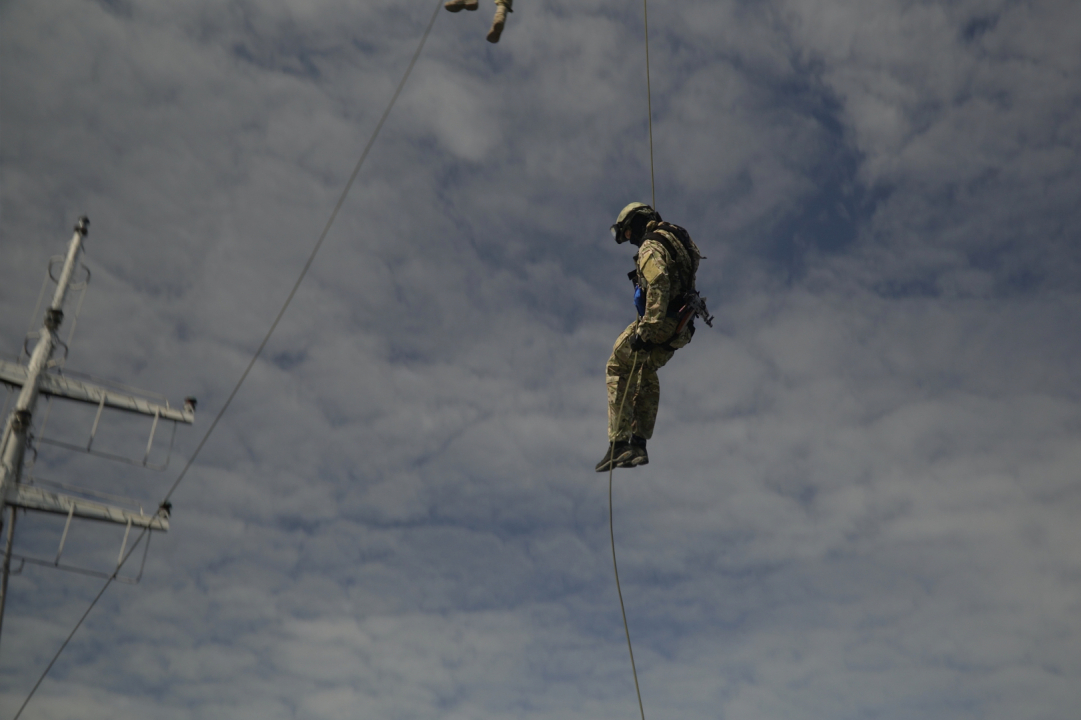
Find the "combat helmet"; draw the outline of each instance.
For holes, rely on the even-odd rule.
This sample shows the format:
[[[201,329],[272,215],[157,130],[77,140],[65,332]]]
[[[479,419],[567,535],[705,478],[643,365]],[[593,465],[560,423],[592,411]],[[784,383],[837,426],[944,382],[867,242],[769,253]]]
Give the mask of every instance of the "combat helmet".
[[[649,205],[639,202],[632,202],[622,209],[617,218],[616,223],[612,225],[610,229],[614,239],[619,244],[626,242],[625,231],[629,229],[632,231],[632,236],[639,236],[644,233],[646,224],[650,221],[661,222],[661,216]]]

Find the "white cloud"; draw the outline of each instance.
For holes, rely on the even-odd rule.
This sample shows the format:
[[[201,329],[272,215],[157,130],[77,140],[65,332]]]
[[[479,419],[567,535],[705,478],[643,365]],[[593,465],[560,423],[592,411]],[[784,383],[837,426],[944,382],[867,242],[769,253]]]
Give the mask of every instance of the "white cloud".
[[[615,516],[622,584],[647,713],[699,717],[1061,717],[1077,705],[1077,545],[1076,242],[1074,5],[818,1],[751,5],[709,2],[650,8],[658,204],[666,218],[687,226],[708,257],[698,279],[718,318],[662,371],[662,409],[648,467],[616,475]],[[257,367],[176,495],[171,533],[154,539],[142,585],[110,588],[32,702],[35,717],[439,717],[624,718],[636,705],[608,554],[606,479],[590,469],[605,447],[603,361],[629,315],[629,252],[606,239],[614,213],[649,190],[640,10],[554,0],[519,3],[500,45],[484,43],[485,11],[443,16],[310,274]],[[426,3],[71,3],[4,7],[0,34],[0,336],[6,354],[16,353],[47,256],[59,252],[78,213],[92,216],[86,263],[94,273],[69,367],[201,401],[196,428],[181,430],[171,471],[158,476],[44,449],[37,471],[156,503],[217,412],[292,284],[434,8]],[[1,659],[0,711],[12,713],[99,586],[97,581],[29,566],[12,580]],[[123,533],[81,525],[64,555],[106,569]],[[63,519],[19,518],[20,548],[54,553]],[[77,432],[87,418],[57,407],[54,431]],[[110,419],[110,443],[135,429]]]

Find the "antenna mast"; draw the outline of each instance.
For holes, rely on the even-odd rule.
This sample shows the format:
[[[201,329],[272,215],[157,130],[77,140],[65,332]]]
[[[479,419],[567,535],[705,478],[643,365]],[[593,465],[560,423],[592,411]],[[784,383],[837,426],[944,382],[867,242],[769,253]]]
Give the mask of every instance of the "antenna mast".
[[[146,399],[48,371],[58,363],[51,358],[60,344],[59,328],[63,321],[63,305],[81,256],[83,242],[88,232],[89,220],[85,216],[80,218],[74,230],[52,300],[46,311],[37,342],[25,366],[0,359],[0,382],[21,389],[14,407],[6,422],[0,444],[0,529],[7,513],[7,529],[0,585],[0,627],[1,631],[12,557],[16,511],[21,509],[67,515],[69,527],[72,516],[126,525],[129,531],[133,527],[167,532],[169,525],[169,508],[165,505],[152,515],[78,497],[49,491],[37,486],[23,483],[22,471],[32,423],[39,395],[43,394],[98,405],[98,418],[105,407],[154,416],[154,429],[160,419],[191,424],[194,420],[194,399],[186,399],[183,411],[151,402]]]

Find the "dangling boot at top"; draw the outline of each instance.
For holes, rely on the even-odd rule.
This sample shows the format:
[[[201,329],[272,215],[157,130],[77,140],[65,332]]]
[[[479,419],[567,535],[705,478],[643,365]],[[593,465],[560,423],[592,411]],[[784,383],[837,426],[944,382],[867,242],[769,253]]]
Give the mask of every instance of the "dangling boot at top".
[[[512,4],[513,0],[496,0],[496,4],[497,8],[493,20],[493,24],[487,35],[487,40],[491,43],[498,43],[506,21],[506,17],[507,13],[512,12]]]

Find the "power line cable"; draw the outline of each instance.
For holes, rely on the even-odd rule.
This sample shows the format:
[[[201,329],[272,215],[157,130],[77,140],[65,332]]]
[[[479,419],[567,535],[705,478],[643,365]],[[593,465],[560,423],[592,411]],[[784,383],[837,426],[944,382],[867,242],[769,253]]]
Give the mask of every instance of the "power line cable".
[[[288,296],[259,346],[230,394],[188,461],[160,504],[166,504],[195,461],[251,371],[291,303],[314,261],[381,129],[385,123],[412,71],[432,30],[442,4],[441,0],[436,7],[407,68],[392,97],[370,137],[326,224]],[[127,555],[123,558],[52,659],[38,680],[15,716],[17,720],[64,649],[126,562],[134,548],[146,533],[145,528]]]

